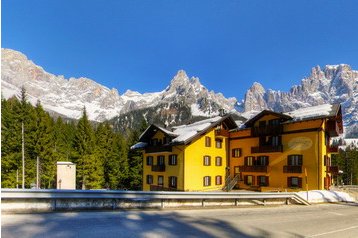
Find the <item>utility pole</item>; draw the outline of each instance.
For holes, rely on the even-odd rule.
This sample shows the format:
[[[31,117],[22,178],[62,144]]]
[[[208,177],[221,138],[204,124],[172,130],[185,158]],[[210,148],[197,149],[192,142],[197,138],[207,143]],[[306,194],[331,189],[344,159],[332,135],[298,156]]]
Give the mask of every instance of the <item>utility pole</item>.
[[[25,189],[25,157],[24,153],[25,155],[24,150],[24,124],[22,121],[22,189]]]
[[[39,158],[37,155],[36,173],[36,189],[39,189]]]
[[[18,168],[16,171],[16,189],[18,189]]]

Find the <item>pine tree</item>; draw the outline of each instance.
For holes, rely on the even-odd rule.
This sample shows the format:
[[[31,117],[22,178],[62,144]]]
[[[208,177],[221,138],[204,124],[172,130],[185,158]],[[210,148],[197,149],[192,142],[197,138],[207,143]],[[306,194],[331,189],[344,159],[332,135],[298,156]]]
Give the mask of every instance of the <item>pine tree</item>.
[[[74,157],[77,169],[77,188],[84,189],[89,189],[102,188],[103,184],[103,168],[102,161],[96,156],[95,151],[95,137],[93,129],[88,119],[86,110],[84,107],[83,111],[83,115],[78,122],[75,136],[74,145],[75,152]]]

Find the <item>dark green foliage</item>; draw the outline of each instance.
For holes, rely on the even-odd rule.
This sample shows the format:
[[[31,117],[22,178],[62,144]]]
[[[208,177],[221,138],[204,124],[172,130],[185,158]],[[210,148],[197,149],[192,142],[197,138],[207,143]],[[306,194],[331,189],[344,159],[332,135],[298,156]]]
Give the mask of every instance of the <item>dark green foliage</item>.
[[[339,184],[352,185],[350,184],[357,185],[358,185],[358,149],[354,146],[347,146],[344,150],[340,150],[338,154],[332,156],[332,164],[336,165],[340,168],[338,169],[344,172],[338,175],[338,180]]]
[[[13,98],[1,101],[1,165],[2,171],[1,176],[3,188],[21,188],[22,182],[22,123],[24,124],[25,158],[25,187],[30,188],[36,184],[36,168],[37,158],[39,158],[39,180],[40,188],[56,188],[56,161],[70,161],[76,163],[77,171],[77,189],[140,189],[142,168],[141,153],[129,151],[129,147],[137,142],[140,134],[146,127],[145,123],[140,130],[130,129],[125,133],[115,132],[112,125],[107,122],[94,125],[88,120],[85,108],[82,118],[77,122],[60,119],[54,120],[42,107],[39,101],[35,107],[26,101],[26,92],[23,88],[20,100]],[[18,175],[18,184],[15,183]]]

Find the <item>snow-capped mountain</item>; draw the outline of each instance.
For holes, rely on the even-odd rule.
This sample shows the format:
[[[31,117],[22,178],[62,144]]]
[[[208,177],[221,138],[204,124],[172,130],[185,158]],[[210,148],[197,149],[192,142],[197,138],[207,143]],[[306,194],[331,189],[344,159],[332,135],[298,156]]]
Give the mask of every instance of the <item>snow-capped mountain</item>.
[[[244,100],[239,106],[244,114],[242,115],[248,115],[252,114],[256,111],[260,111],[264,109],[269,109],[281,112],[288,112],[299,108],[318,105],[326,103],[341,103],[344,116],[344,122],[347,135],[351,134],[355,131],[358,131],[358,71],[352,70],[350,66],[345,64],[339,65],[327,65],[322,69],[318,66],[312,68],[310,76],[303,79],[300,85],[296,85],[291,88],[290,92],[283,92],[271,90],[267,90],[259,83],[254,83],[252,87],[247,92]]]
[[[178,71],[167,88],[160,92],[139,94],[141,93],[128,90],[121,96],[116,89],[110,89],[87,78],[74,78],[66,79],[62,76],[56,76],[47,72],[41,67],[36,65],[20,52],[9,49],[2,49],[2,68],[1,79],[2,83],[1,88],[2,97],[8,98],[14,95],[20,95],[21,88],[25,86],[28,96],[28,100],[34,105],[39,99],[45,110],[71,118],[77,119],[82,115],[83,107],[86,107],[90,119],[96,121],[103,121],[128,112],[135,110],[157,106],[162,104],[169,109],[173,103],[185,104],[191,108],[191,114],[205,116],[217,115],[220,108],[230,111],[234,110],[235,106],[237,102],[235,98],[226,99],[221,93],[216,94],[212,91],[208,91],[200,82],[198,78],[193,77],[189,78],[183,70]]]

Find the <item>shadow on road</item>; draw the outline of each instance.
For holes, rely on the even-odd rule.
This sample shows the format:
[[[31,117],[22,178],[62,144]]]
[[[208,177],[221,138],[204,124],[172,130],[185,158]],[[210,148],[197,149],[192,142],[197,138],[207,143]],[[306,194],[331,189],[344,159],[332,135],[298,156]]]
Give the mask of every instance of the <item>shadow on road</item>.
[[[9,221],[2,224],[2,237],[107,237],[206,237],[210,238],[217,237],[273,237],[274,235],[267,231],[243,224],[238,227],[227,221],[219,220],[214,217],[210,218],[190,215],[190,213],[181,214],[174,211],[119,211],[115,212],[97,212],[63,213],[32,214],[24,215],[10,215],[14,217],[13,222]],[[296,234],[287,234],[286,237],[300,237]],[[6,214],[3,218],[7,218]]]

